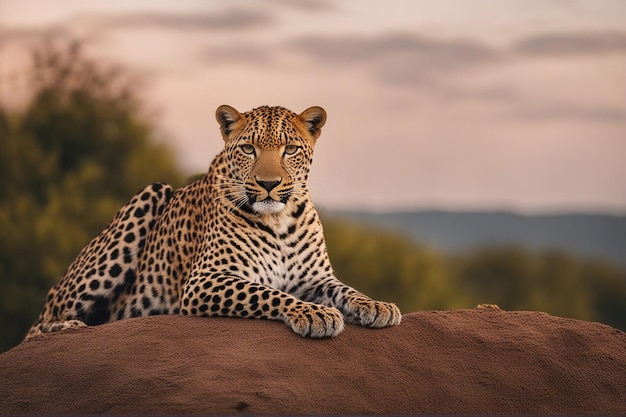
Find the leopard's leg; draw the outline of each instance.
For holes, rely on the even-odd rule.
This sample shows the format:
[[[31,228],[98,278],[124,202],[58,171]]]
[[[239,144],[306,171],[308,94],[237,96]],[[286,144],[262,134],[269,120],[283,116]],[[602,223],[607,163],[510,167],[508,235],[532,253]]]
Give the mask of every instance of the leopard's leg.
[[[197,272],[191,276],[184,289],[179,313],[186,315],[258,318],[283,321],[296,333],[304,337],[320,338],[327,337],[335,337],[344,330],[343,316],[337,309],[300,300],[286,293],[264,285],[220,272]]]
[[[391,303],[373,300],[355,289],[342,283],[332,275],[318,281],[311,286],[302,288],[301,298],[305,300],[337,308],[342,312],[347,322],[367,327],[379,328],[397,325],[401,322],[401,312],[395,304]]]
[[[58,321],[43,323],[37,323],[30,328],[24,340],[28,340],[33,337],[44,334],[49,333],[61,331],[71,329],[75,329],[87,327],[87,324],[80,320],[71,319],[73,320]]]
[[[35,335],[88,325],[98,325],[115,319],[112,313],[120,296],[134,280],[139,257],[145,244],[145,236],[167,204],[173,192],[172,187],[166,184],[155,183],[147,186],[135,195],[126,205],[121,208],[104,230],[84,247],[69,267],[62,279],[48,293],[44,307],[37,321],[28,332],[26,338]]]

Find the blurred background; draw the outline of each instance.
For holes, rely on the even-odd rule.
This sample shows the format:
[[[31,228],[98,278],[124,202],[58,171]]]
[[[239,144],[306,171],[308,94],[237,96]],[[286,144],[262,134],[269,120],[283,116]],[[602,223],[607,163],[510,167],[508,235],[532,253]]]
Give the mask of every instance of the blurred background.
[[[122,204],[147,183],[164,180],[178,187],[206,168],[223,145],[213,113],[220,104],[229,104],[244,112],[260,105],[280,105],[297,112],[318,104],[328,111],[328,120],[317,146],[311,177],[311,193],[323,216],[331,259],[340,278],[371,296],[398,303],[403,312],[473,307],[479,303],[494,303],[507,310],[536,310],[572,318],[599,321],[626,331],[626,3],[620,0],[547,0],[403,1],[249,0],[197,1],[113,0],[106,2],[83,0],[0,0],[0,352],[18,344],[43,307],[45,296],[83,246],[105,226]]]

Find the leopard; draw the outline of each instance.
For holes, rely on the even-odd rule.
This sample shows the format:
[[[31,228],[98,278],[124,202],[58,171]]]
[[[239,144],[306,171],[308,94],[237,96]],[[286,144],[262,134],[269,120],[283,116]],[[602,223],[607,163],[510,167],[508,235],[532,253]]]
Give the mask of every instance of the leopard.
[[[316,105],[298,114],[279,106],[263,106],[241,113],[230,105],[220,105],[214,113],[225,145],[201,177],[175,190],[166,183],[150,184],[134,196],[114,217],[104,230],[82,249],[59,282],[49,292],[42,312],[27,334],[25,340],[49,333],[100,325],[119,320],[156,315],[176,314],[201,317],[229,317],[267,319],[283,322],[297,335],[310,338],[332,338],[342,333],[348,323],[371,328],[382,328],[400,324],[402,315],[395,303],[374,300],[338,279],[330,262],[320,217],[310,195],[308,180],[315,145],[327,120],[326,110]]]

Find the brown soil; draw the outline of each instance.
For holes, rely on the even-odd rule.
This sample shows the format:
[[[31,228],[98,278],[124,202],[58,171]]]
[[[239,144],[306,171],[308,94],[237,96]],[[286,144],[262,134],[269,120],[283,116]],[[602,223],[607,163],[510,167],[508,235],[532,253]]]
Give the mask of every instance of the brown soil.
[[[0,355],[0,414],[188,414],[488,414],[626,414],[626,334],[603,324],[560,318],[537,312],[506,312],[489,308],[442,312],[422,312],[405,315],[400,326],[377,331],[349,325],[344,333],[333,340],[312,340],[299,337],[279,322],[236,319],[163,316],[126,320],[101,326],[38,337]]]

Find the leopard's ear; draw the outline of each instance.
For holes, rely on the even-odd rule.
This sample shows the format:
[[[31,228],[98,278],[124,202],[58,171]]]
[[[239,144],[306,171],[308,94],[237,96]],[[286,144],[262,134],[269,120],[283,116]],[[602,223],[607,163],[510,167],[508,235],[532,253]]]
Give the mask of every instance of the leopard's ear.
[[[226,141],[229,139],[229,135],[237,128],[238,122],[242,119],[242,115],[234,108],[228,105],[222,105],[217,108],[215,115],[221,130],[224,141]]]
[[[324,125],[327,117],[326,112],[322,107],[315,106],[307,109],[297,117],[303,122],[305,128],[308,132],[313,138],[313,139],[317,139],[321,133],[321,129]]]

